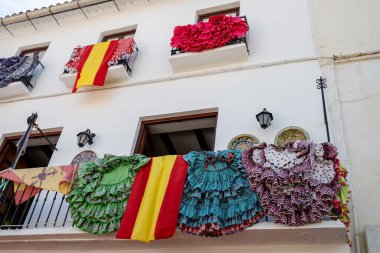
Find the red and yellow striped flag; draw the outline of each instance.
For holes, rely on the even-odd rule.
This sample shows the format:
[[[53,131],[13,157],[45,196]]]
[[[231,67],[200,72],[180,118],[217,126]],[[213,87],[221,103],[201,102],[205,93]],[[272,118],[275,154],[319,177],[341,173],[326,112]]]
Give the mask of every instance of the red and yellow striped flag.
[[[147,242],[154,240],[172,237],[175,232],[187,171],[188,165],[183,156],[171,155],[151,158],[149,163],[139,170],[134,181],[129,199],[116,238],[137,240]]]
[[[103,86],[108,70],[108,63],[112,56],[115,49],[117,45],[117,41],[109,41],[87,46],[86,47],[80,59],[78,66],[78,73],[73,88],[72,92],[74,93],[79,88],[83,86],[90,86],[94,85],[99,86]]]

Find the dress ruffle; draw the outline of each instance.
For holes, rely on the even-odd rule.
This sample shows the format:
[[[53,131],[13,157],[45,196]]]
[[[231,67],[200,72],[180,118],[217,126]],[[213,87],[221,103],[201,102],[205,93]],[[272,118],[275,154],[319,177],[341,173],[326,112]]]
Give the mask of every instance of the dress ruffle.
[[[68,196],[67,201],[70,205],[70,213],[75,225],[82,230],[93,234],[109,233],[119,229],[120,222],[126,205],[135,176],[138,170],[150,160],[143,155],[134,155],[132,156],[126,156],[110,157],[99,160],[95,162],[89,162],[81,165],[79,169],[77,177],[73,185],[73,189]]]
[[[320,157],[314,151],[315,146],[312,142],[299,142],[289,143],[286,147],[282,148],[271,145],[269,147],[264,143],[244,152],[242,160],[243,165],[247,171],[252,190],[257,192],[260,198],[260,202],[267,214],[265,215],[274,217],[274,222],[284,224],[295,226],[299,226],[310,223],[321,222],[323,217],[329,214],[332,206],[334,197],[340,192],[341,186],[337,180],[333,177],[328,183],[323,183],[324,179],[314,178],[309,176],[313,171],[315,167],[314,163],[315,159]],[[332,144],[326,144],[326,149],[329,153],[320,155],[326,159],[335,159],[337,153],[330,152],[332,148],[328,148]],[[268,152],[268,150],[282,151],[268,158],[267,155],[274,152]],[[287,159],[291,162],[283,163]],[[293,156],[295,160],[288,159]]]
[[[246,173],[242,167],[241,162],[241,151],[222,151],[218,152],[204,151],[202,152],[192,152],[184,157],[189,165],[187,179],[185,185],[184,192],[179,214],[178,225],[183,232],[204,236],[219,236],[240,231],[258,222],[263,213],[256,194],[249,189],[249,183],[246,178]],[[211,157],[218,157],[220,161],[206,161]]]

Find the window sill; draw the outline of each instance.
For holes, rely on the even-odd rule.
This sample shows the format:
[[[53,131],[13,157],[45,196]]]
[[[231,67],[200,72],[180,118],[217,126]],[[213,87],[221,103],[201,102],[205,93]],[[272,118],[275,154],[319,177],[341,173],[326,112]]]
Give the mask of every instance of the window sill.
[[[0,88],[0,99],[17,97],[29,95],[30,93],[30,91],[25,85],[22,81],[16,81],[11,83],[7,86],[2,88]]]
[[[130,79],[130,75],[127,70],[125,66],[122,64],[121,64],[109,67],[105,81],[104,85],[115,84],[115,83],[128,81]],[[73,74],[61,74],[59,78],[65,85],[70,91],[73,87],[77,76],[77,72]],[[81,87],[81,88],[89,90],[97,89],[101,89],[103,87],[99,86],[83,86],[85,87]]]
[[[174,72],[181,72],[186,71],[197,70],[206,68],[211,67],[215,67],[230,64],[246,61],[248,60],[248,53],[247,48],[245,43],[238,43],[240,44],[229,45],[219,48],[208,50],[202,52],[194,53],[182,53],[177,55],[173,55],[169,57],[170,63]]]

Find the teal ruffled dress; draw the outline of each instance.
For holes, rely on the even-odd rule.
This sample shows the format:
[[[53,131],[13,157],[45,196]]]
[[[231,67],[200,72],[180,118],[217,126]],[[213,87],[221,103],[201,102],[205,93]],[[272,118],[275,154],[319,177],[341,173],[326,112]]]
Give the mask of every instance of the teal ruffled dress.
[[[136,174],[140,168],[149,162],[149,158],[142,155],[134,155],[130,156],[110,156],[95,162],[89,162],[81,165],[71,191],[67,197],[70,213],[76,227],[87,232],[95,234],[109,233],[119,229],[120,224],[132,186]]]
[[[256,193],[250,190],[250,185],[247,179],[246,173],[241,162],[241,151],[228,150],[227,151],[211,152],[213,151],[191,152],[183,157],[189,165],[178,221],[178,227],[184,232],[196,235],[205,236],[219,236],[240,231],[258,222],[263,214],[263,210],[259,203],[259,199]]]

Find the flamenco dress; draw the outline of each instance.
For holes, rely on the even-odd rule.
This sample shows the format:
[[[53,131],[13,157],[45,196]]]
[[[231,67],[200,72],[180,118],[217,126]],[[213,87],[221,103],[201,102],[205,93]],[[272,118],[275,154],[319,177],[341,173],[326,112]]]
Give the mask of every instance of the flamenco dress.
[[[188,170],[187,179],[185,183],[184,192],[180,209],[178,223],[178,227],[184,232],[196,235],[213,237],[232,234],[251,226],[259,221],[263,214],[263,211],[259,203],[258,197],[256,193],[250,190],[250,186],[246,177],[246,173],[241,163],[241,152],[231,150],[215,152],[209,151],[195,152],[191,152],[183,157],[188,163]]]
[[[110,156],[95,162],[89,162],[81,165],[73,185],[73,189],[67,197],[67,201],[69,204],[70,213],[76,227],[89,233],[98,234],[109,233],[119,229],[120,224],[136,173],[144,165],[149,162],[149,158],[142,155],[134,155],[130,156]]]

